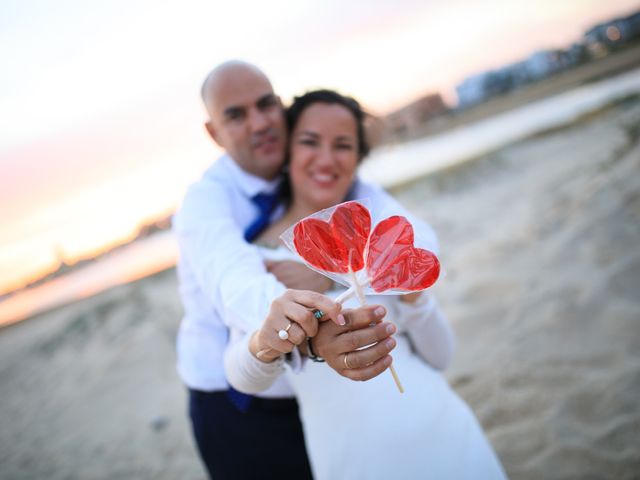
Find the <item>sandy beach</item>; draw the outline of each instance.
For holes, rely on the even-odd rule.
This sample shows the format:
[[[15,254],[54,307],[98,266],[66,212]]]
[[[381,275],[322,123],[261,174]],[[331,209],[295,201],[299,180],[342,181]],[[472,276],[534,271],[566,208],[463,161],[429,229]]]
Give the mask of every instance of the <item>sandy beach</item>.
[[[563,127],[547,131],[399,187],[392,191],[406,206],[433,225],[440,237],[446,277],[436,285],[436,293],[456,332],[459,344],[453,365],[446,373],[453,386],[475,411],[512,479],[630,479],[640,477],[640,188],[640,96],[626,98]],[[185,392],[175,372],[174,340],[181,313],[175,273],[172,269],[0,329],[0,478],[5,479],[177,479],[205,479],[192,441],[186,416]]]

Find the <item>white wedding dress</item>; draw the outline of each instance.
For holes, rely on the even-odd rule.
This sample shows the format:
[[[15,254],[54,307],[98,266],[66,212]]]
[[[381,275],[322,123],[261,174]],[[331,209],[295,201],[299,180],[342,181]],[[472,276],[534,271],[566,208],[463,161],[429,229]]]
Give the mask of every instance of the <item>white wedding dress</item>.
[[[380,295],[367,297],[368,303],[385,305],[388,311],[386,318],[398,325],[397,346],[392,352],[394,366],[405,390],[401,395],[397,389],[390,373],[386,372],[367,382],[357,382],[342,377],[324,363],[305,362],[301,371],[295,374],[280,361],[273,364],[264,364],[251,355],[248,349],[248,334],[233,335],[225,361],[228,379],[236,389],[250,393],[263,389],[265,379],[273,379],[284,372],[298,399],[308,453],[316,480],[397,479],[503,479],[505,474],[473,413],[450,387],[443,375],[416,353],[412,343],[433,341],[445,327],[436,325],[446,321],[432,299],[411,305],[399,302],[397,296]],[[276,250],[261,248],[266,259],[295,258],[283,247]],[[327,294],[335,297],[344,290],[336,290]],[[358,306],[352,300],[345,308]]]

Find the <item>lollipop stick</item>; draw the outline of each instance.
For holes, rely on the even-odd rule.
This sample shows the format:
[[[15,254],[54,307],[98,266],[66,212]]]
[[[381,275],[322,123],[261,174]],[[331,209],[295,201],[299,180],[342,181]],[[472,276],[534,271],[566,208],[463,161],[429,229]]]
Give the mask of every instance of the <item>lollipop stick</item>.
[[[355,287],[351,286],[351,287],[337,297],[335,300],[336,303],[341,304],[353,297],[356,293]]]
[[[401,383],[393,364],[389,365],[389,369],[393,377],[395,383],[400,393],[404,393],[404,389]]]
[[[351,277],[352,281],[352,287],[348,290],[354,289],[357,296],[362,306],[366,306],[366,301],[365,296],[363,290],[363,286],[359,283],[355,274],[351,268],[349,268],[349,273]],[[404,389],[401,383],[393,364],[390,364],[389,368],[397,388],[400,393],[404,393]]]

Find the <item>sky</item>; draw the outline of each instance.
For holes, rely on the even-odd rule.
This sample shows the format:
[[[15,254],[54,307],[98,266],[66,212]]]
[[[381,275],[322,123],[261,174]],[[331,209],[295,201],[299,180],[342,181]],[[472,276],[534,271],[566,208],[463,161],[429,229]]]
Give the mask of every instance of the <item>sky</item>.
[[[524,58],[540,48],[566,47],[596,22],[639,9],[640,1],[562,0],[450,0],[258,1],[179,1],[4,0],[0,5],[0,113],[0,294],[56,267],[60,257],[70,262],[132,238],[141,224],[175,209],[188,185],[221,153],[203,131],[204,113],[199,97],[200,84],[212,66],[234,57],[255,63],[267,73],[284,101],[313,87],[335,88],[360,100],[372,113],[385,114],[426,93],[440,92],[449,103],[455,103],[455,86],[469,75]]]

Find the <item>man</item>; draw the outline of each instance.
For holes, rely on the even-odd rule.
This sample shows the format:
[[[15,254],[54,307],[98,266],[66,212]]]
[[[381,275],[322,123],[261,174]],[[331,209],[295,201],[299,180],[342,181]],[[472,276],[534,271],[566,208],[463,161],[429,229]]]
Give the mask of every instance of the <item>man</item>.
[[[178,371],[189,389],[190,411],[194,434],[201,456],[212,478],[255,478],[263,476],[300,479],[311,477],[295,400],[286,380],[282,378],[260,396],[249,398],[231,389],[224,375],[223,354],[228,338],[228,326],[236,326],[245,331],[257,330],[268,312],[271,302],[285,291],[286,287],[267,271],[257,250],[249,244],[278,212],[273,196],[280,183],[279,173],[283,163],[287,139],[282,106],[266,76],[254,66],[243,62],[233,61],[220,65],[210,73],[203,85],[202,97],[209,116],[206,126],[208,133],[226,152],[189,191],[173,221],[180,249],[178,273],[185,313],[178,335]],[[272,264],[270,268],[275,274],[280,269],[287,269],[288,287],[322,292],[330,288],[329,280],[303,266],[289,262],[285,265]],[[382,319],[373,309],[359,309],[349,314],[347,319],[353,328],[365,327],[367,334],[358,336],[360,347],[388,337],[383,324],[372,327],[367,326]],[[346,371],[342,368],[341,374],[362,380],[372,378],[385,369],[368,366]],[[317,354],[326,355],[329,366],[340,365],[337,352],[316,342]],[[326,315],[336,320],[340,310],[328,305],[325,309]]]

